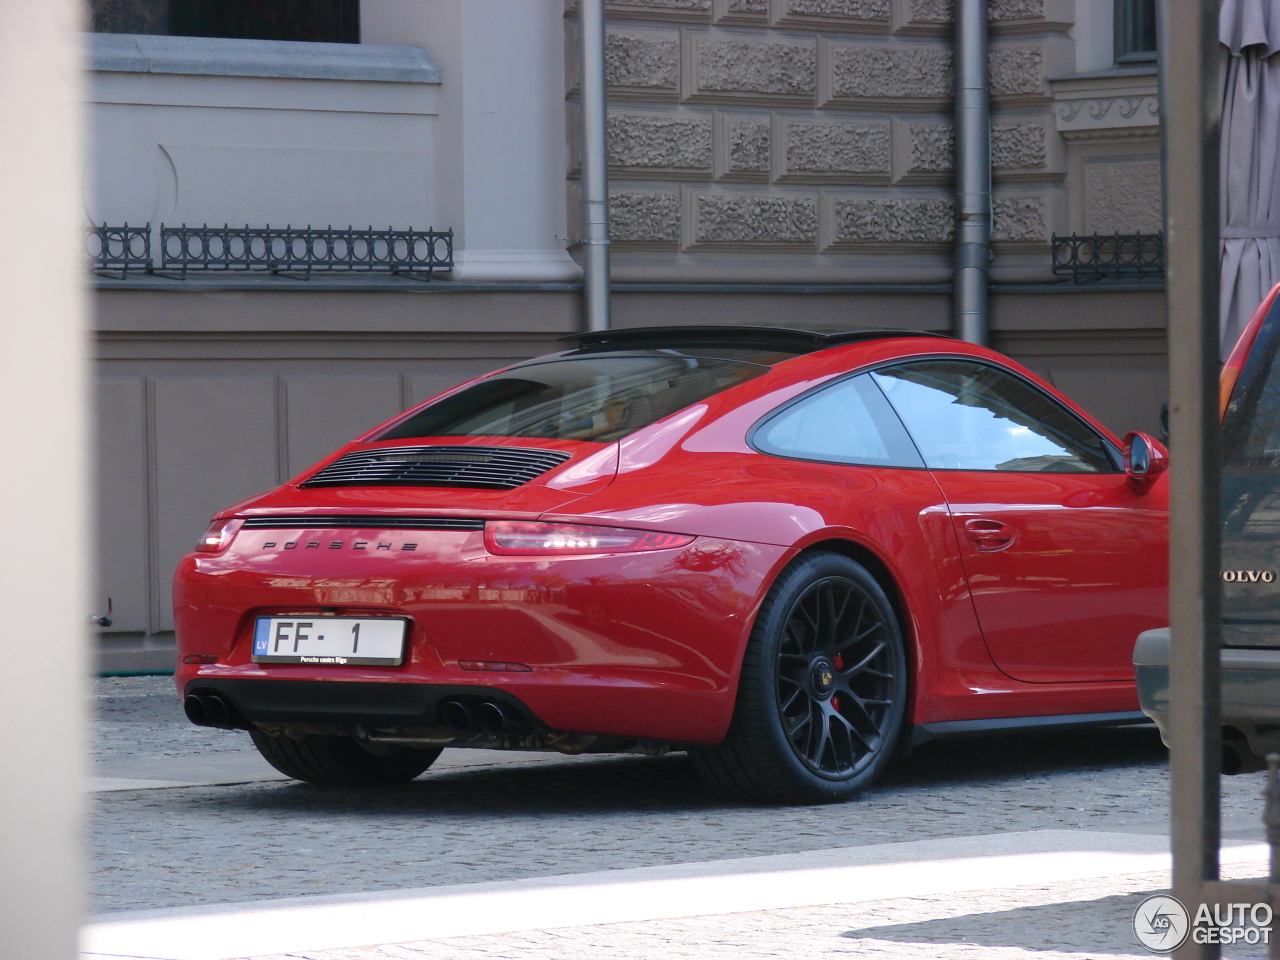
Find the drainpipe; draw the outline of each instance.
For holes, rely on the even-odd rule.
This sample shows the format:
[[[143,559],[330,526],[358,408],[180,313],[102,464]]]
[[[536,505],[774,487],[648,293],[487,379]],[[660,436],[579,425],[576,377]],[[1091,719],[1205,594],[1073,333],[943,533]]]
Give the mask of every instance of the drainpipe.
[[[954,333],[963,341],[984,345],[988,342],[988,271],[990,259],[991,215],[991,178],[987,35],[988,29],[987,0],[955,0],[955,96],[957,221],[953,295]]]
[[[604,0],[580,0],[581,59],[582,181],[584,272],[584,291],[586,327],[589,331],[607,330],[610,326],[609,234],[606,135],[605,27]]]

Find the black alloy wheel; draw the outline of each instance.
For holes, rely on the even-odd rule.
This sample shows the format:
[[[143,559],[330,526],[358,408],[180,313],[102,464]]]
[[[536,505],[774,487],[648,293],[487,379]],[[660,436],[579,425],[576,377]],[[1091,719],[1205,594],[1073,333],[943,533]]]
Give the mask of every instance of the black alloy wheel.
[[[742,799],[791,802],[836,802],[848,799],[874,781],[890,758],[902,727],[907,695],[906,660],[899,622],[882,588],[866,569],[844,555],[824,552],[803,555],[782,572],[763,604],[745,655],[734,718],[728,735],[721,746],[691,751],[699,771],[711,786]]]

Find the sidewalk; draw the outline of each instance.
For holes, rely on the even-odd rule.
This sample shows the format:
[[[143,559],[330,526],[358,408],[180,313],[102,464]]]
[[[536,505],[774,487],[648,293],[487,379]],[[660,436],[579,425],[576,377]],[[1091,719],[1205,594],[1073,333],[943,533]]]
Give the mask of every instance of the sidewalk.
[[[82,942],[84,960],[429,960],[448,958],[524,958],[558,960],[671,957],[732,958],[842,955],[890,958],[1016,958],[1147,957],[1129,931],[1133,910],[1143,896],[1168,884],[1167,839],[1156,834],[1047,830],[886,844],[783,855],[339,897],[316,897],[111,915],[86,926]],[[1252,877],[1266,873],[1266,846],[1250,842],[1223,848],[1224,877]]]

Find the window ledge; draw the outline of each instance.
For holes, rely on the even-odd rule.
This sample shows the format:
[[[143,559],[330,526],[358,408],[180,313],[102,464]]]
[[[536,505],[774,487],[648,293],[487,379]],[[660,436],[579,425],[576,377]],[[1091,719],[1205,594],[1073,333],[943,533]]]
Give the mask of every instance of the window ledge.
[[[86,34],[87,59],[90,71],[109,72],[368,81],[429,84],[442,83],[442,72],[420,47],[119,34]]]
[[[1118,80],[1141,77],[1156,77],[1158,73],[1158,66],[1155,60],[1124,63],[1104,70],[1062,75],[1049,78],[1050,83],[1060,83],[1070,81],[1095,81]]]

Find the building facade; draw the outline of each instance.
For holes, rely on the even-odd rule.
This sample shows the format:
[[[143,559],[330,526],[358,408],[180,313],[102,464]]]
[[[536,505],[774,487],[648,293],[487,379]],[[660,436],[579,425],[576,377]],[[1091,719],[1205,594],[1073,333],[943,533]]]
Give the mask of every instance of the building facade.
[[[208,0],[97,0],[89,43],[91,146],[85,201],[88,223],[133,229],[141,254],[94,276],[99,390],[100,616],[113,609],[102,639],[109,667],[130,669],[168,655],[170,572],[215,510],[286,480],[341,443],[408,406],[481,371],[556,348],[556,339],[581,328],[575,0],[318,0],[221,6]],[[870,326],[949,331],[953,228],[952,15],[947,0],[619,0],[608,4],[609,144],[614,324],[747,323],[829,330]],[[1147,4],[1125,0],[990,0],[994,223],[991,300],[992,344],[1042,374],[1117,430],[1153,429],[1165,388],[1164,300],[1159,276],[1080,283],[1053,271],[1052,237],[1073,234],[1155,234],[1161,227],[1158,100]],[[202,226],[273,227],[452,231],[452,268],[423,275],[241,263],[214,248],[233,234],[180,231]]]

